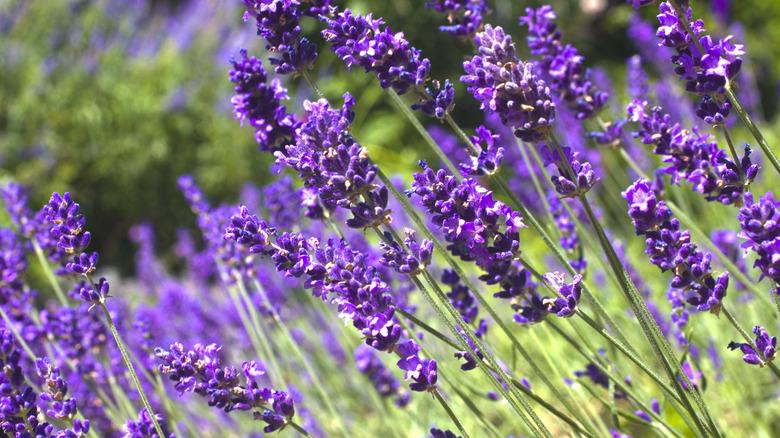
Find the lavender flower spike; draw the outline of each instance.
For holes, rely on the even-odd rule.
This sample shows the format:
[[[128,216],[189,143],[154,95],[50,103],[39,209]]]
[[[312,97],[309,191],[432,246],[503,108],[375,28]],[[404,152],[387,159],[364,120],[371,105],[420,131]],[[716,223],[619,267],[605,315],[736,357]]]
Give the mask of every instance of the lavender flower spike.
[[[246,121],[255,129],[255,138],[261,151],[275,151],[292,142],[294,131],[297,124],[295,117],[289,113],[281,102],[288,99],[287,90],[283,87],[278,79],[274,79],[269,82],[261,61],[253,56],[248,56],[246,50],[242,49],[239,54],[239,58],[232,60],[232,68],[229,73],[230,79],[235,85],[234,90],[235,94],[231,99],[234,117],[242,123]]]
[[[437,12],[446,14],[449,25],[443,25],[438,27],[441,32],[448,33],[457,36],[462,36],[469,37],[479,30],[483,22],[483,15],[488,9],[486,0],[428,0],[424,6]]]
[[[776,286],[775,293],[780,293],[780,201],[775,201],[772,193],[768,193],[761,197],[758,202],[755,202],[752,193],[747,193],[744,198],[744,205],[740,210],[738,217],[741,227],[740,237],[746,241],[742,245],[755,253],[757,257],[753,266],[761,271],[763,277],[767,277],[774,281]]]
[[[637,234],[646,237],[646,251],[651,261],[663,271],[671,270],[675,274],[670,284],[671,288],[682,292],[687,303],[699,311],[707,311],[718,314],[720,310],[722,300],[726,295],[729,282],[728,272],[724,272],[716,278],[711,270],[711,254],[704,254],[695,244],[690,242],[690,233],[686,230],[680,230],[679,222],[663,201],[658,199],[649,181],[641,179],[636,181],[622,194],[628,202],[628,213],[631,218]]]
[[[670,2],[662,2],[659,6],[657,38],[661,39],[659,45],[673,48],[677,53],[671,58],[675,66],[675,71],[686,84],[686,90],[701,95],[697,115],[709,124],[722,124],[730,112],[731,104],[725,97],[725,85],[739,73],[742,62],[741,56],[745,54],[742,44],[735,44],[731,35],[719,41],[715,41],[705,33],[704,23],[701,19],[693,21],[690,6],[685,12],[685,17],[680,17]],[[693,34],[686,32],[686,27],[681,20],[686,20]]]
[[[775,358],[777,342],[777,338],[773,336],[770,337],[767,331],[762,327],[758,326],[754,326],[753,331],[755,335],[755,349],[751,344],[731,342],[727,347],[732,350],[740,349],[743,354],[743,360],[747,363],[753,365],[765,366]]]
[[[511,36],[507,35],[502,28],[486,25],[484,30],[476,35],[474,40],[477,46],[477,54],[463,64],[465,73],[460,79],[479,103],[485,113],[495,113],[499,115],[502,122],[513,129],[516,136],[524,141],[537,142],[545,138],[555,120],[555,105],[552,100],[549,89],[544,81],[535,76],[533,65],[521,62],[517,55]]]
[[[528,45],[534,55],[541,56],[540,69],[544,77],[549,79],[553,91],[575,114],[577,119],[587,119],[600,110],[608,99],[608,93],[597,90],[590,79],[591,71],[583,66],[584,60],[575,47],[561,43],[561,34],[554,22],[556,15],[551,6],[545,5],[537,9],[527,8],[526,15],[520,18],[520,24],[529,28]]]
[[[376,74],[383,89],[391,87],[401,95],[410,89],[421,86],[429,79],[430,61],[422,56],[420,51],[412,46],[401,32],[394,34],[381,18],[376,19],[370,14],[366,16],[354,15],[351,10],[347,9],[330,18],[323,18],[327,26],[322,32],[322,36],[330,45],[332,50],[344,63],[349,70],[356,65],[364,68],[366,72]]]

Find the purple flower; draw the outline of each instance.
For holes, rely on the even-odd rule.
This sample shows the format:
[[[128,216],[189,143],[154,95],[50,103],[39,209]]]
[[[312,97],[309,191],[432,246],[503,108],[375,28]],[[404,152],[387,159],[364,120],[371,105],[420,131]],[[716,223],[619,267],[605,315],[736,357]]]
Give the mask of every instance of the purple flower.
[[[397,363],[398,367],[405,371],[405,379],[414,381],[410,385],[410,390],[421,392],[436,390],[437,376],[437,366],[436,361],[429,359],[421,359],[419,356],[419,347],[413,340],[408,340],[398,345],[396,352],[401,358]]]
[[[277,164],[287,166],[297,171],[307,187],[317,190],[320,199],[328,208],[336,206],[350,210],[353,216],[347,221],[347,225],[353,228],[375,227],[389,220],[388,199],[387,187],[374,184],[378,167],[369,159],[367,151],[350,135],[348,130],[354,117],[351,109],[355,103],[350,93],[345,93],[342,109],[333,109],[327,100],[321,99],[315,102],[305,101],[304,106],[306,113],[306,120],[298,129],[295,144],[275,153]]]
[[[23,236],[29,237],[39,233],[42,227],[40,222],[31,212],[27,204],[28,200],[28,196],[24,187],[11,181],[4,187],[0,188],[0,196],[11,221]]]
[[[295,414],[292,399],[289,394],[262,386],[259,381],[264,373],[260,365],[254,361],[244,361],[240,371],[232,366],[222,366],[221,352],[222,347],[216,344],[203,345],[197,343],[192,350],[185,350],[181,344],[175,342],[167,350],[157,347],[155,354],[159,362],[159,370],[161,374],[166,375],[174,382],[174,387],[181,392],[192,392],[208,399],[208,404],[228,412],[239,410],[253,410],[255,418],[263,420],[268,425],[263,429],[267,433],[284,428]]]
[[[234,117],[242,123],[247,122],[255,129],[255,139],[262,151],[276,151],[291,143],[297,123],[295,117],[288,113],[281,101],[289,99],[287,92],[278,79],[274,79],[269,82],[261,61],[253,56],[248,56],[246,49],[241,49],[239,58],[231,60],[233,68],[229,72],[230,79],[235,85],[234,90],[235,94],[231,99]]]
[[[355,352],[355,360],[357,369],[369,379],[380,396],[387,398],[391,397],[395,397],[395,404],[399,407],[403,407],[407,405],[410,399],[409,394],[401,390],[399,383],[385,366],[377,355],[374,350],[365,345],[360,345]]]
[[[239,209],[239,215],[232,216],[229,224],[225,231],[225,240],[235,240],[239,245],[247,246],[250,253],[261,253],[265,251],[270,243],[269,235],[271,231],[268,226],[264,221],[260,221],[255,215],[250,214],[246,206],[241,205]]]
[[[464,174],[477,176],[484,175],[492,175],[498,171],[504,156],[504,148],[500,146],[499,137],[491,132],[489,129],[481,125],[476,130],[476,135],[472,136],[471,140],[478,152],[477,156],[470,157],[471,161],[469,164],[461,163],[460,166],[461,170]]]
[[[435,428],[431,428],[429,432],[430,432],[430,437],[433,438],[461,438],[460,436],[456,434],[449,430],[443,430]]]
[[[433,81],[432,87],[425,88],[427,96],[424,96],[421,102],[412,105],[412,109],[418,109],[426,115],[440,119],[444,119],[445,115],[449,113],[454,108],[454,87],[449,80],[445,80],[443,85],[438,81]]]
[[[436,172],[425,166],[423,172],[415,174],[410,193],[419,197],[422,205],[431,215],[434,225],[442,230],[448,245],[447,249],[465,261],[473,261],[483,272],[479,279],[489,285],[500,284],[500,289],[494,296],[512,300],[512,308],[518,312],[514,319],[519,323],[526,324],[540,321],[547,314],[547,308],[536,291],[536,285],[522,266],[515,260],[520,251],[519,230],[525,227],[520,214],[499,201],[494,200],[491,193],[471,179],[465,179],[460,182],[443,170]]]
[[[728,114],[731,106],[725,97],[725,85],[739,72],[742,62],[741,56],[745,54],[742,44],[735,44],[731,35],[717,42],[707,35],[702,20],[692,21],[692,11],[690,7],[685,11],[685,17],[680,17],[670,2],[662,2],[659,7],[657,36],[660,40],[660,45],[672,48],[677,52],[671,58],[675,68],[675,73],[685,82],[687,91],[699,94],[701,98],[696,114],[710,124],[722,124]],[[686,20],[693,34],[687,32],[684,23],[680,20]]]
[[[382,242],[380,245],[384,252],[380,263],[390,267],[402,274],[417,275],[431,263],[433,252],[433,243],[428,240],[424,240],[420,243],[417,242],[414,231],[410,229],[405,229],[406,236],[404,243],[409,252],[398,242],[394,240],[392,234],[386,230],[385,235],[385,239],[388,243]]]
[[[400,94],[424,84],[428,79],[430,68],[430,61],[422,56],[419,50],[411,46],[402,33],[393,33],[381,18],[375,20],[371,14],[366,16],[354,15],[351,10],[347,9],[330,18],[324,17],[327,27],[322,33],[323,37],[331,45],[331,50],[342,60],[349,70],[356,65],[364,68],[366,72],[376,74],[383,89],[391,87]]]
[[[638,130],[633,133],[634,137],[639,138],[645,144],[654,146],[654,153],[661,156],[668,165],[662,169],[663,173],[669,174],[673,183],[678,184],[684,180],[690,183],[695,191],[704,194],[707,200],[716,200],[724,204],[739,203],[748,186],[757,175],[759,168],[758,164],[753,164],[750,158],[750,148],[746,146],[744,156],[739,164],[734,163],[723,149],[719,149],[712,136],[700,132],[695,128],[691,131],[681,128],[679,123],[673,123],[670,115],[663,112],[663,108],[655,106],[648,115],[646,101],[635,100],[626,107],[630,121],[640,124]]]
[[[584,160],[580,160],[578,152],[573,152],[569,147],[564,147],[563,151],[565,158],[569,165],[562,159],[558,150],[552,150],[546,145],[542,145],[541,154],[546,166],[554,165],[558,171],[558,175],[551,175],[550,178],[554,186],[556,191],[561,197],[568,198],[572,198],[577,197],[586,193],[593,187],[598,180],[597,176],[590,163]],[[574,172],[573,177],[570,172],[569,168]]]
[[[728,346],[730,350],[740,349],[743,354],[743,359],[746,363],[763,367],[774,359],[777,345],[777,338],[773,336],[770,337],[767,331],[762,327],[758,326],[754,326],[753,331],[755,335],[754,345],[747,343],[730,342]]]
[[[517,56],[511,37],[500,27],[486,25],[484,30],[476,35],[474,40],[477,46],[477,54],[463,64],[465,74],[460,79],[479,103],[482,110],[489,114],[494,112],[500,116],[502,123],[512,128],[516,136],[525,141],[536,142],[545,138],[555,120],[555,106],[550,95],[550,91],[545,82],[535,75],[533,65],[521,62]]]
[[[159,437],[156,431],[150,415],[146,409],[142,409],[139,413],[137,419],[129,420],[126,422],[123,428],[124,438],[166,438],[164,437]],[[163,419],[161,415],[155,412],[155,418],[160,425],[162,426]],[[169,436],[173,437],[173,433]]]
[[[520,18],[520,24],[528,27],[529,33],[527,39],[531,53],[541,57],[539,68],[545,78],[549,80],[553,92],[574,111],[577,119],[587,119],[600,110],[607,101],[608,96],[606,92],[597,90],[590,79],[591,73],[589,69],[584,68],[584,59],[572,45],[563,45],[561,41],[561,34],[554,22],[556,15],[551,6],[545,5],[536,9],[526,8],[526,15]]]
[[[626,77],[628,95],[633,99],[643,100],[648,98],[649,90],[648,77],[642,65],[642,57],[638,55],[634,55],[627,60],[626,65],[627,68]]]
[[[441,282],[449,286],[451,290],[446,294],[455,309],[456,309],[466,323],[469,324],[476,322],[479,310],[477,303],[473,294],[466,285],[461,282],[460,278],[454,270],[449,269],[445,269],[442,274],[441,278]],[[484,333],[479,333],[479,337]]]
[[[728,272],[724,272],[716,278],[711,270],[711,254],[705,254],[699,250],[696,244],[690,242],[690,233],[686,230],[680,231],[679,222],[663,201],[658,200],[649,182],[641,179],[634,182],[623,194],[629,205],[629,213],[637,234],[646,236],[646,251],[651,261],[663,271],[671,270],[675,274],[670,284],[671,288],[682,292],[687,303],[699,311],[707,311],[719,314],[721,303],[726,294],[729,282]]]
[[[755,203],[752,193],[745,193],[744,204],[739,213],[738,217],[741,227],[740,237],[745,240],[742,246],[754,252],[756,256],[754,266],[760,270],[763,277],[767,277],[773,280],[776,285],[780,285],[780,202],[774,200],[772,193],[768,192]]]
[[[574,314],[581,295],[581,287],[582,275],[575,275],[571,283],[567,283],[565,275],[559,272],[553,272],[542,275],[543,277],[553,290],[554,290],[560,295],[555,298],[546,298],[542,300],[547,307],[548,312],[554,313],[560,317],[568,317]]]
[[[304,37],[300,37],[301,31],[299,19],[304,10],[300,0],[243,0],[247,10],[244,15],[245,22],[251,15],[255,19],[258,35],[264,37],[267,43],[266,49],[277,56],[270,59],[271,64],[276,66],[275,71],[279,74],[298,73],[310,68],[317,56],[316,48],[313,43]]]
[[[300,215],[298,205],[289,201],[297,196],[293,184],[291,176],[285,175],[265,186],[262,191],[264,204],[268,212],[268,218],[270,223],[278,225],[287,224],[292,224],[298,222]]]
[[[442,13],[447,15],[447,20],[449,24],[440,26],[439,31],[457,36],[462,36],[469,37],[478,31],[482,25],[483,21],[483,15],[488,9],[486,0],[428,0],[424,6],[437,12]]]

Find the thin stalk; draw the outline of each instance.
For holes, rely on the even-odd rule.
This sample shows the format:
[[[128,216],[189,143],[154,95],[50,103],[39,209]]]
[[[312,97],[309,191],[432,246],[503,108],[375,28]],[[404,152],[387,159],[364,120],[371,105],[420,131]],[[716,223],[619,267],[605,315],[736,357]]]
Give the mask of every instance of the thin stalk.
[[[433,390],[433,395],[442,407],[461,433],[464,438],[470,438],[470,436],[463,426],[459,420],[457,416],[452,410],[446,401],[441,394],[439,390]]]
[[[724,124],[721,128],[727,143],[732,159],[737,167],[740,175],[742,178],[745,175],[740,158],[739,157],[728,129]]]
[[[118,332],[111,316],[104,302],[97,303],[102,311],[119,350],[123,360],[129,372],[141,400],[154,426],[156,432],[160,437],[164,436],[162,429],[159,424],[142,386],[138,378],[133,365],[128,355],[125,345]]]
[[[308,432],[301,426],[299,425],[295,422],[291,420],[287,423],[300,434],[305,437],[309,437],[310,436]]]
[[[498,436],[498,433],[493,425],[483,416],[479,410],[468,397],[460,391],[458,389],[457,385],[449,379],[447,374],[443,374],[439,368],[438,378],[445,381],[461,398],[464,402],[472,411],[477,418]],[[404,320],[399,318],[398,321],[402,328],[408,333],[412,333],[414,332],[408,324]],[[435,332],[440,336],[453,346],[456,350],[460,350],[461,347],[451,341],[444,335],[438,332]],[[433,358],[433,357],[425,346],[420,345],[420,351],[429,358]],[[448,415],[455,420],[451,414],[451,409],[447,406],[443,406]],[[438,389],[432,391],[433,394],[440,393]],[[466,433],[462,428],[462,426],[458,425],[459,430]],[[405,311],[404,314],[409,315]]]
[[[618,278],[625,296],[638,319],[646,337],[664,366],[670,379],[675,382],[675,386],[686,406],[690,411],[698,425],[700,420],[698,414],[692,406],[688,407],[688,394],[683,387],[684,383],[691,385],[687,376],[682,370],[680,364],[673,359],[674,355],[667,339],[663,336],[657,323],[650,314],[643,300],[623,266],[603,228],[596,217],[585,194],[580,193],[578,197],[583,208],[596,233],[604,251],[615,274]],[[708,432],[720,436],[720,433],[711,418],[703,400],[697,392],[693,392],[693,399],[701,413],[707,421],[707,425],[702,424],[700,429],[704,434]],[[554,145],[564,164],[565,169],[571,181],[576,181],[576,177],[563,149],[553,134],[549,134],[548,138],[549,142]],[[680,375],[681,381],[675,377]]]
[[[261,343],[268,361],[271,363],[277,374],[280,383],[288,386],[275,355],[270,341],[272,336],[261,325],[259,316],[246,289],[246,287],[241,276],[236,274],[234,276],[241,300],[245,308],[244,311],[248,313],[252,326],[257,336]],[[240,303],[235,303],[240,306]]]
[[[252,279],[255,288],[261,295],[263,299],[267,304],[273,319],[277,326],[282,332],[289,346],[293,351],[296,357],[304,367],[310,379],[319,395],[333,419],[336,419],[339,430],[346,435],[346,431],[344,429],[339,416],[336,410],[321,383],[314,369],[301,350],[298,344],[293,338],[291,332],[278,313],[272,304],[256,277]]]
[[[440,376],[446,383],[447,381],[449,387],[458,394],[459,397],[474,414],[479,420],[490,432],[495,438],[503,438],[496,428],[486,417],[486,416],[466,394],[458,388],[459,387],[446,376]]]
[[[226,289],[228,290],[228,294],[237,312],[243,327],[258,357],[269,357],[269,377],[271,381],[280,382],[282,379],[280,370],[273,359],[270,358],[271,354],[264,343],[260,341],[260,336],[252,327],[247,314],[241,303],[237,293],[232,287],[225,285]]]
[[[585,429],[571,419],[569,415],[561,411],[531,391],[515,378],[510,378],[510,382],[519,390],[523,392],[534,401],[541,405],[546,410],[555,416],[568,424],[577,432],[586,436],[593,436]],[[411,314],[400,309],[396,311],[405,318],[454,349],[460,351],[463,347],[442,333]],[[495,372],[491,365],[486,365],[490,370]]]
[[[472,331],[468,329],[468,325],[463,319],[459,312],[454,308],[431,274],[426,269],[422,269],[422,275],[433,289],[438,298],[453,320],[463,329],[462,331],[469,340],[480,350],[491,365],[498,370],[497,372],[503,381],[509,381],[509,377],[497,364],[483,343],[481,339],[474,335]],[[511,391],[543,434],[549,433],[544,425],[524,398],[519,393]],[[391,225],[387,225],[387,229],[396,240],[401,242],[400,237]],[[453,334],[459,338],[457,330],[453,330]],[[465,351],[469,351],[472,349],[466,345]],[[499,324],[503,321],[496,317]]]
[[[515,142],[521,155],[523,161],[530,174],[532,183],[536,192],[543,204],[544,210],[547,214],[548,218],[548,222],[546,222],[548,231],[555,228],[552,226],[555,222],[547,196],[535,171],[532,163],[529,157],[527,148],[529,149],[526,143],[522,142],[519,138],[515,138]]]
[[[778,174],[780,174],[780,162],[772,149],[748,113],[742,105],[737,95],[733,91],[731,82],[727,80],[725,87],[727,97],[732,104],[739,117],[743,123],[748,129],[757,141],[763,152],[770,162]]]
[[[415,224],[420,231],[424,234],[426,238],[434,242],[434,248],[435,252],[444,258],[471,290],[475,291],[479,290],[471,282],[468,276],[444,248],[446,248],[439,239],[433,235],[412,206],[409,200],[398,192],[390,182],[386,175],[379,168],[377,174],[382,182],[387,186],[395,198],[399,201],[407,215]],[[635,351],[631,348],[629,343],[623,335],[621,341],[619,341],[610,335],[604,328],[593,322],[594,326],[603,337],[609,341],[616,344],[619,350],[625,354],[629,359],[636,364],[652,378],[658,382],[662,382],[658,376],[651,370],[647,366],[645,362],[637,356]],[[583,291],[589,292],[589,290],[583,285]],[[574,272],[570,265],[566,261],[566,265]],[[619,337],[621,333],[619,330],[615,332]],[[475,294],[478,298],[480,294]]]
[[[680,434],[651,409],[641,403],[640,398],[635,394],[633,389],[623,381],[610,373],[599,360],[593,361],[587,352],[582,348],[580,343],[570,337],[566,332],[551,321],[547,321],[547,325],[553,329],[557,334],[567,340],[583,358],[590,361],[615,384],[617,388],[624,392],[640,407],[647,412],[654,419],[665,426],[673,435],[680,437]],[[672,394],[672,399],[677,402]]]
[[[30,239],[37,258],[48,280],[51,284],[57,298],[61,305],[68,307],[68,300],[50,266],[45,255],[34,237]]]
[[[432,151],[436,154],[438,158],[449,170],[457,179],[462,179],[462,175],[458,167],[454,165],[450,159],[443,153],[434,140],[412,112],[403,101],[396,91],[388,87],[387,92],[390,96],[395,104],[403,114],[413,125],[429,146]]]
[[[18,331],[16,327],[13,323],[3,307],[4,306],[0,306],[0,314],[8,327],[12,332],[16,339],[20,344],[33,363],[35,363],[37,356],[30,347]]]

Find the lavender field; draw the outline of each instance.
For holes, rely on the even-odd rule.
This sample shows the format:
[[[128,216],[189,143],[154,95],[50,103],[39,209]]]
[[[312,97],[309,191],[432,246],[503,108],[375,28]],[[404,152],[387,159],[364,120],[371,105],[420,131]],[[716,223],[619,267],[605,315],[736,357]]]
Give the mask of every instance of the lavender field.
[[[0,437],[250,437],[270,435],[325,437],[772,437],[780,434],[780,367],[775,363],[780,312],[780,159],[777,95],[780,90],[780,3],[754,1],[554,0],[543,2],[496,0],[128,0],[0,0]]]

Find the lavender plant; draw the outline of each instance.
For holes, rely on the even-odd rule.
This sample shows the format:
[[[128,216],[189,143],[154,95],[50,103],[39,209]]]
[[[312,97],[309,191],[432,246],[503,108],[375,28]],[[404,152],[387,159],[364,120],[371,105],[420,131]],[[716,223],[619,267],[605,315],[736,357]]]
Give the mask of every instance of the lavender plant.
[[[660,2],[657,30],[635,14],[628,29],[641,54],[627,59],[627,97],[621,97],[598,67],[591,68],[576,40],[566,43],[551,5],[529,8],[518,20],[527,47],[521,47],[484,0],[426,1],[420,16],[436,21],[442,41],[465,41],[460,79],[434,77],[440,70],[421,48],[427,45],[399,23],[328,0],[243,0],[243,20],[263,50],[236,47],[223,84],[234,89],[223,110],[249,129],[261,158],[273,162],[271,182],[245,185],[239,198],[220,203],[210,198],[191,174],[178,175],[178,189],[195,217],[197,233],[181,227],[173,249],[160,244],[153,223],[134,225],[128,238],[137,246],[133,278],[110,270],[111,260],[100,260],[85,212],[69,193],[54,192],[37,212],[29,208],[27,189],[11,181],[0,192],[6,214],[0,228],[0,428],[7,436],[110,437],[251,436],[274,433],[307,436],[403,435],[440,437],[577,435],[586,437],[770,435],[774,424],[766,397],[780,378],[774,323],[780,304],[780,206],[762,163],[776,164],[772,150],[734,92],[746,50],[730,36],[717,40],[677,1]],[[387,149],[403,147],[372,135],[371,119],[388,96],[401,123],[409,122],[430,150],[418,152],[410,140],[407,163],[388,161]],[[365,73],[369,92],[354,93],[334,77]],[[738,155],[733,140],[752,134],[764,153]],[[745,130],[730,122],[732,109],[743,120]],[[655,1],[628,1],[638,12]],[[747,403],[757,408],[748,417],[736,408]],[[387,170],[417,164],[390,178]],[[418,116],[437,124],[426,129]]]

